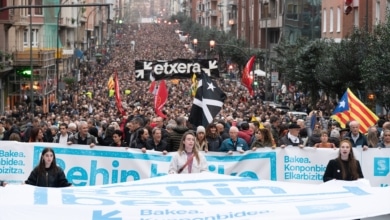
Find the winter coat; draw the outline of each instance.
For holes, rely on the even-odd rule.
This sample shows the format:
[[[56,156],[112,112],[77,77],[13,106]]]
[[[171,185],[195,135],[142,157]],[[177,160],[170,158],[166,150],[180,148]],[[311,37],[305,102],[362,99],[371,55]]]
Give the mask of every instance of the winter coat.
[[[39,167],[35,167],[28,178],[25,182],[25,184],[26,184],[43,187],[67,187],[71,185],[66,178],[63,170],[59,167],[58,166],[56,171],[51,165],[51,167],[46,169],[47,170],[43,173],[39,173],[38,168]]]

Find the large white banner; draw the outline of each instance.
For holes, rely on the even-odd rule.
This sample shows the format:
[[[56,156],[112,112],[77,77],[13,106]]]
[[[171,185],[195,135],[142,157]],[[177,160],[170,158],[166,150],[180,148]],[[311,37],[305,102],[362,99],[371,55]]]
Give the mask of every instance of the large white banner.
[[[59,188],[48,188],[25,185],[12,185],[5,187],[0,187],[0,220],[53,220],[67,220],[71,219],[84,220],[126,220],[130,219],[145,220],[179,219],[194,220],[220,220],[224,219],[245,220],[259,219],[298,220],[358,219],[362,218],[389,214],[390,210],[387,202],[390,197],[390,188],[372,187],[358,181],[349,182],[343,181],[331,181],[324,184],[306,184],[264,180],[260,181],[248,178],[241,178],[225,175],[220,175],[208,173],[200,174],[181,174],[158,177],[123,183],[95,186]]]
[[[159,152],[149,151],[143,154],[140,150],[111,147],[103,147],[97,146],[91,149],[87,146],[75,145],[68,146],[46,143],[26,143],[2,141],[0,149],[0,180],[5,180],[12,184],[18,184],[27,179],[28,175],[39,160],[43,147],[53,147],[55,151],[58,165],[63,168],[68,179],[75,186],[90,186],[125,182],[167,175],[170,160],[173,154],[163,155]],[[284,149],[278,148],[274,150],[269,148],[259,149],[255,151],[248,151],[244,154],[238,154],[228,155],[224,153],[205,153],[209,171],[213,173],[244,177],[261,180],[269,180],[316,184],[321,183],[323,174],[329,160],[337,157],[339,149],[318,149],[309,147],[302,149],[294,147],[288,147]],[[390,149],[371,149],[362,152],[361,149],[354,149],[354,153],[361,163],[364,175],[373,186],[388,186],[390,182],[389,171]]]

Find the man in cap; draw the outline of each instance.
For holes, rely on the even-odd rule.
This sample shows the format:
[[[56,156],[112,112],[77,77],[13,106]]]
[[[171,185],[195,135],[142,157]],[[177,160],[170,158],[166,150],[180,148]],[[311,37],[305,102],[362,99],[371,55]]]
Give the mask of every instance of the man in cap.
[[[279,140],[279,146],[283,148],[287,146],[298,146],[301,148],[305,147],[304,146],[303,140],[299,137],[299,133],[301,128],[298,124],[294,123],[293,123],[289,125],[288,130],[288,134],[283,137]]]

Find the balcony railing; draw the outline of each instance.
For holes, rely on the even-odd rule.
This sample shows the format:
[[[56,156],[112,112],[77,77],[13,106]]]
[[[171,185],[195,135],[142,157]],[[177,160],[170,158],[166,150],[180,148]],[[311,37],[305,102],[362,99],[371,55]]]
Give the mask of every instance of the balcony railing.
[[[32,57],[30,57],[30,52],[31,51],[28,50],[24,51],[18,51],[14,52],[14,57],[13,55],[14,61],[14,66],[29,66],[31,65],[30,61],[34,67],[45,67],[53,65],[55,65],[55,50],[33,50],[32,53]]]

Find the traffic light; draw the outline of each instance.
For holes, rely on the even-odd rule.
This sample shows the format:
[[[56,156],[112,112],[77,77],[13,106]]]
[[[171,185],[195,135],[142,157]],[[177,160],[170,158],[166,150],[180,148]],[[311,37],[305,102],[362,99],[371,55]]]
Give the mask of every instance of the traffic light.
[[[17,72],[17,73],[23,77],[29,78],[30,76],[31,78],[32,72],[30,68],[20,68],[22,69],[18,69]]]
[[[345,0],[344,11],[344,12],[346,15],[350,14],[353,8],[353,0]]]

